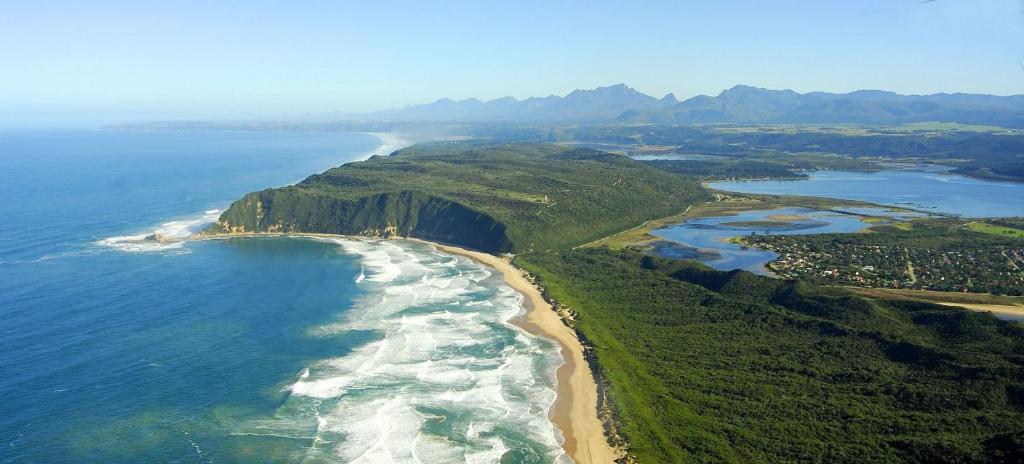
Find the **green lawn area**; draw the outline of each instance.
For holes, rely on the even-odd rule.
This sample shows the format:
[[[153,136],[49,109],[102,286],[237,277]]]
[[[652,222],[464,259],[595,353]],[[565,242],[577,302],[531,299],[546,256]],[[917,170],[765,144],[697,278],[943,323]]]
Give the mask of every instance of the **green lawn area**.
[[[973,231],[982,233],[1003,236],[1008,236],[1020,238],[1024,238],[1024,230],[997,225],[981,222],[972,222],[967,224],[968,228]]]

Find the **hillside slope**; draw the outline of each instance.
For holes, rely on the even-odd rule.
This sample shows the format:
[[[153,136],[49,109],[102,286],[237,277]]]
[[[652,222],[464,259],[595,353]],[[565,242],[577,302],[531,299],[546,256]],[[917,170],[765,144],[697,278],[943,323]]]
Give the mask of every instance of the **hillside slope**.
[[[633,252],[589,248],[569,251],[518,255],[515,261],[539,277],[551,298],[577,312],[573,325],[591,345],[608,385],[608,394],[620,433],[628,440],[630,452],[640,463],[711,462],[736,463],[857,463],[868,462],[947,463],[1021,462],[1024,451],[1024,326],[985,314],[929,304],[863,299],[841,290],[761,277],[743,271],[717,272],[691,262],[662,260]]]
[[[349,164],[310,177],[295,186],[249,193],[226,210],[211,232],[230,233],[272,232],[304,232],[378,236],[408,236],[449,243],[493,253],[569,248],[634,226],[646,220],[678,213],[692,203],[706,199],[706,193],[695,183],[622,156],[591,150],[540,144],[503,145],[468,142],[423,144],[400,150],[392,155]]]

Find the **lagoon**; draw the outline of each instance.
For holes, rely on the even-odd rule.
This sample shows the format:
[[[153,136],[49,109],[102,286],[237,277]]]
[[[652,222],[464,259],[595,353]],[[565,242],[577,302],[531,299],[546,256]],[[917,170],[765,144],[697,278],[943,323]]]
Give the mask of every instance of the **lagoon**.
[[[730,242],[730,238],[753,234],[781,234],[785,235],[857,232],[869,226],[859,214],[897,218],[906,218],[907,214],[875,208],[859,208],[848,210],[827,211],[804,208],[782,208],[776,209],[743,211],[732,215],[702,217],[691,219],[682,223],[655,230],[650,233],[667,241],[654,243],[654,253],[671,258],[695,259],[713,268],[726,271],[740,269],[763,275],[770,274],[765,265],[779,255],[773,252],[749,248]]]
[[[950,173],[946,171],[909,169],[888,169],[874,172],[830,171],[808,172],[809,178],[800,180],[740,181],[713,182],[708,185],[714,189],[743,193],[823,197],[862,201],[923,211],[968,217],[991,217],[1024,216],[1024,184],[976,179]]]

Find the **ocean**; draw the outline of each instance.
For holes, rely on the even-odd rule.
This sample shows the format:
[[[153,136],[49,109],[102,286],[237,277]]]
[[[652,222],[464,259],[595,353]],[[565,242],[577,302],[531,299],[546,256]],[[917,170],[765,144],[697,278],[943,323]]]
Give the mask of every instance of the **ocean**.
[[[555,343],[531,335],[508,322],[521,311],[521,297],[485,267],[418,242],[345,238],[251,238],[140,244],[137,239],[153,233],[183,238],[213,220],[232,200],[249,191],[289,184],[329,167],[391,150],[373,135],[336,133],[28,131],[0,133],[0,321],[0,463],[90,462],[565,462],[560,435],[547,416],[555,395],[555,370],[562,360]]]

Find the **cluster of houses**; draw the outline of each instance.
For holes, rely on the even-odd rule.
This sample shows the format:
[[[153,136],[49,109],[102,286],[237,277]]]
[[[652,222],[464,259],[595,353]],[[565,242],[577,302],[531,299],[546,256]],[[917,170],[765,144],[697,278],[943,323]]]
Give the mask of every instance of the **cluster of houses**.
[[[985,247],[939,250],[923,247],[884,246],[810,241],[798,236],[762,235],[743,238],[746,245],[779,253],[779,257],[768,264],[769,268],[780,277],[808,280],[818,283],[887,288],[902,288],[945,291],[980,292],[1020,295],[1024,294],[1024,248],[1004,247]]]

